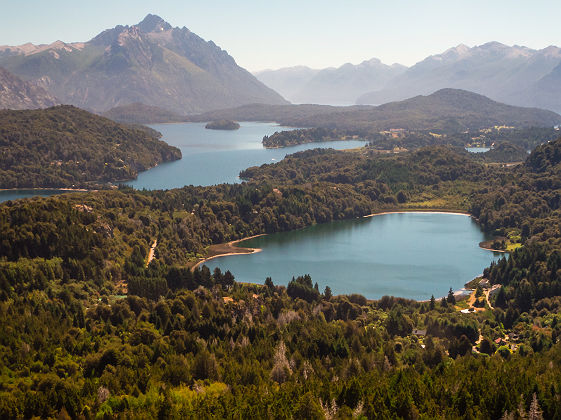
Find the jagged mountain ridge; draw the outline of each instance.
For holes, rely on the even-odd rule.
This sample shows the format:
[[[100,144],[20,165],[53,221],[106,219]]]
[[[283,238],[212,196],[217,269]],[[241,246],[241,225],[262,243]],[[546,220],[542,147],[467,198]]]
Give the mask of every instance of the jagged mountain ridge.
[[[158,16],[148,15],[141,23],[131,26],[118,26],[104,31],[88,42],[69,44],[59,42],[46,46],[0,47],[0,64],[25,80],[34,80],[54,94],[63,102],[89,109],[100,111],[133,103],[141,103],[166,109],[179,114],[184,114],[252,103],[282,104],[287,102],[278,94],[265,86],[247,71],[237,65],[233,58],[211,41],[206,41],[185,28],[174,28]]]
[[[32,83],[23,81],[0,66],[0,109],[13,109],[17,110],[26,109],[32,109],[50,107],[58,104],[58,100],[42,88]]]
[[[379,104],[403,99],[417,95],[425,95],[442,88],[452,88],[468,90],[487,96],[495,100],[514,105],[544,107],[557,111],[561,110],[561,97],[551,103],[544,100],[540,95],[531,93],[536,91],[536,84],[554,70],[561,62],[561,49],[553,46],[540,50],[535,50],[520,46],[509,46],[496,42],[491,42],[486,44],[472,48],[462,45],[450,49],[441,54],[431,56],[418,63],[390,81],[385,88],[361,95],[356,102],[360,104]]]

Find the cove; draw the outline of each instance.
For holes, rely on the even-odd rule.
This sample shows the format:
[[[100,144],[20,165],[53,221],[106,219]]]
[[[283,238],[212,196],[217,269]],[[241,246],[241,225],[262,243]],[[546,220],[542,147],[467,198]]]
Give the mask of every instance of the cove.
[[[388,295],[423,300],[446,295],[450,287],[456,290],[481,273],[494,260],[498,259],[500,255],[480,248],[478,244],[487,238],[478,225],[470,216],[457,214],[408,212],[377,215],[373,217],[350,220],[312,226],[301,230],[263,236],[240,242],[239,246],[263,249],[258,253],[219,257],[204,263],[212,270],[218,266],[222,271],[230,270],[239,282],[264,283],[265,278],[270,276],[275,284],[287,285],[292,276],[311,274],[313,283],[317,282],[321,292],[327,284],[335,294],[359,293],[368,298],[375,299]]]

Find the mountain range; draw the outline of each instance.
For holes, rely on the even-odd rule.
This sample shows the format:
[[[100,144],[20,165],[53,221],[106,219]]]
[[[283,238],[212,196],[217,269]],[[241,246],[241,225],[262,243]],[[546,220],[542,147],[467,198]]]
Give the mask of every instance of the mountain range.
[[[255,73],[257,78],[293,102],[325,104],[370,104],[375,105],[401,100],[419,95],[427,95],[440,89],[449,88],[468,90],[511,105],[546,108],[557,112],[561,111],[561,49],[553,46],[538,50],[520,46],[509,46],[496,42],[490,42],[482,45],[471,47],[459,45],[440,54],[430,56],[409,68],[395,64],[388,67],[375,58],[355,66],[348,64],[335,69],[314,70],[304,67],[296,67],[262,71]]]
[[[514,105],[540,107],[561,111],[561,96],[548,101],[537,92],[540,87],[547,92],[555,83],[556,79],[548,77],[561,62],[561,49],[553,46],[540,50],[534,50],[526,47],[516,46],[511,47],[497,42],[491,42],[486,44],[472,48],[462,45],[450,49],[441,54],[431,56],[416,64],[395,78],[382,89],[366,93],[357,99],[358,104],[379,104],[403,99],[416,95],[424,95],[442,88],[455,88],[469,90],[489,97],[495,100]]]
[[[277,91],[290,101],[296,103],[313,103],[335,105],[347,105],[354,104],[358,96],[370,90],[377,90],[383,88],[390,80],[404,72],[407,68],[399,64],[387,65],[383,63],[378,59],[374,58],[355,65],[348,63],[336,68],[328,68],[321,70],[316,70],[301,66],[280,69],[275,71],[270,70],[254,73],[257,78],[265,84]]]
[[[237,108],[213,111],[190,117],[190,121],[209,121],[221,119],[228,119],[242,121],[274,121],[284,125],[295,127],[317,127],[360,131],[364,130],[373,131],[394,129],[423,130],[433,129],[448,132],[457,132],[467,130],[476,130],[495,126],[530,127],[551,127],[561,122],[561,115],[547,110],[508,105],[494,101],[482,95],[463,90],[446,88],[426,96],[420,95],[406,100],[393,102],[378,106],[364,106],[340,107],[321,105],[248,105]]]
[[[26,81],[34,82],[65,103],[96,111],[104,111],[117,106],[140,103],[161,108],[181,115],[213,109],[252,103],[282,104],[286,102],[281,96],[261,83],[247,71],[240,67],[230,55],[211,41],[206,41],[185,28],[174,28],[158,16],[149,14],[142,22],[131,26],[118,26],[104,31],[89,41],[78,43],[65,43],[60,41],[47,45],[26,44],[16,47],[0,46],[0,66]]]
[[[47,91],[33,83],[24,81],[18,77],[12,74],[5,69],[0,67],[0,109],[13,109],[17,110],[26,109],[46,108],[58,104],[57,99],[50,95]]]

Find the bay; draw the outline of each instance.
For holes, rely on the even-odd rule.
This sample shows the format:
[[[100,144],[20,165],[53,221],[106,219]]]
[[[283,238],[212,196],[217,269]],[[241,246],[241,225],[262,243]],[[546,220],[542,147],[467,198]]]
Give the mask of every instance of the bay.
[[[205,186],[226,183],[240,183],[239,172],[252,166],[278,162],[288,154],[315,148],[349,149],[364,146],[366,142],[357,140],[311,143],[285,148],[265,149],[262,144],[263,137],[279,131],[292,129],[272,123],[241,122],[239,130],[208,130],[203,123],[158,124],[150,126],[154,129],[160,131],[163,135],[162,139],[171,145],[178,147],[182,152],[182,160],[165,163],[139,174],[136,180],[125,182],[136,189],[165,189],[178,188],[188,185],[198,185]]]

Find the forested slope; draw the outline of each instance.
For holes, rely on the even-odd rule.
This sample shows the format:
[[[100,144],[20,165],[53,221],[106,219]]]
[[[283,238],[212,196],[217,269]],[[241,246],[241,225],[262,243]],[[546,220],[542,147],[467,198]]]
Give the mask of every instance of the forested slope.
[[[8,110],[0,111],[0,188],[59,187],[81,187],[135,178],[139,171],[143,171],[163,162],[181,158],[181,151],[159,140],[155,131],[119,124],[71,106],[59,106],[41,110],[12,111]]]
[[[0,206],[0,290],[0,416],[7,418],[41,416],[175,418],[225,417],[366,418],[497,418],[542,412],[545,419],[561,417],[561,347],[559,235],[561,185],[558,180],[560,140],[538,148],[523,165],[511,169],[487,164],[448,147],[428,148],[393,156],[330,151],[309,151],[294,155],[277,164],[248,169],[243,175],[252,180],[243,184],[144,192],[127,189],[7,202]],[[286,230],[393,208],[446,208],[471,211],[487,230],[523,244],[508,260],[502,260],[485,271],[491,281],[505,286],[481,311],[463,314],[453,297],[423,303],[388,297],[372,302],[359,295],[331,296],[328,286],[303,274],[284,288],[264,278],[265,285],[236,284],[235,273],[186,268],[206,254],[208,245],[259,233]],[[154,238],[158,239],[155,259],[146,267],[146,254]]]

